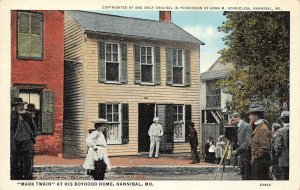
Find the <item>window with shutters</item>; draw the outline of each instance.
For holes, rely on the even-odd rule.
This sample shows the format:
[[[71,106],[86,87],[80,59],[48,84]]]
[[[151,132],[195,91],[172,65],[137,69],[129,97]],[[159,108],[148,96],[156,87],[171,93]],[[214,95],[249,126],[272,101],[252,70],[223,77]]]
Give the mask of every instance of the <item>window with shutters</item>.
[[[48,134],[52,134],[54,129],[54,106],[55,96],[53,91],[44,90],[37,87],[31,88],[27,88],[26,86],[22,86],[25,88],[21,89],[18,89],[18,93],[17,96],[22,98],[26,102],[34,104],[36,109],[37,109],[36,114],[35,121],[37,125],[39,133]],[[27,107],[27,105],[25,105],[25,110]]]
[[[120,104],[108,103],[106,104],[99,104],[99,117],[107,119],[107,143],[110,144],[127,144],[129,140],[128,129],[129,122],[128,121],[128,104]]]
[[[180,84],[180,85],[184,84],[184,51],[180,49],[178,49],[174,51],[173,56],[173,84]]]
[[[18,33],[17,54],[18,58],[31,59],[42,59],[43,57],[43,15],[39,13],[22,12],[18,12],[18,30],[17,28]]]
[[[174,86],[190,86],[191,84],[190,71],[190,64],[191,66],[190,59],[190,50],[175,49],[171,48],[167,48],[166,52],[167,72],[166,79],[167,85]]]
[[[120,80],[120,61],[119,61],[120,59],[119,54],[120,56],[120,51],[119,44],[115,43],[105,43],[105,49],[106,67],[106,81],[109,82],[119,82]]]
[[[24,106],[25,110],[27,109],[27,105],[30,104],[34,104],[36,109],[35,119],[34,117],[34,119],[37,125],[39,131],[41,132],[42,128],[41,127],[41,119],[42,121],[41,114],[41,104],[40,106],[41,100],[41,93],[39,91],[25,90],[20,90],[19,93],[19,97],[23,99],[23,101],[27,101],[25,102],[29,103]]]
[[[140,49],[141,70],[141,82],[144,83],[153,83],[154,68],[153,63],[154,65],[153,52],[153,47],[151,46],[141,46]]]
[[[173,108],[173,113],[174,131],[174,142],[185,142],[185,124],[184,117],[185,119],[184,105],[174,105]]]

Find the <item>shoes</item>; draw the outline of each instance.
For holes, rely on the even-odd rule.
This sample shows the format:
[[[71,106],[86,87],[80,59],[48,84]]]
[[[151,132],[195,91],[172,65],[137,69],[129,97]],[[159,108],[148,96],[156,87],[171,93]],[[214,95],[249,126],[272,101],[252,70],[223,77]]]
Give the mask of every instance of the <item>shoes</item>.
[[[190,164],[196,164],[198,162],[192,161],[191,160]]]
[[[158,159],[158,157],[156,157],[154,158]]]
[[[154,157],[150,157],[149,155],[148,159],[152,158]]]

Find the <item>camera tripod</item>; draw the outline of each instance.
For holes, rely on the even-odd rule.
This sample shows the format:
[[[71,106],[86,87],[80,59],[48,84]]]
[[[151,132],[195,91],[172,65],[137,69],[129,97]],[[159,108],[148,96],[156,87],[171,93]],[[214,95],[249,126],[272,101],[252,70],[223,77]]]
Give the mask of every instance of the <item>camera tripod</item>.
[[[225,172],[225,158],[227,158],[229,154],[231,154],[230,150],[233,150],[233,145],[235,144],[234,142],[227,139],[227,141],[224,152],[221,158],[220,162],[218,166],[218,168],[215,175],[215,180],[216,180],[218,173],[221,167],[222,166],[223,166],[221,175],[221,179],[222,181],[224,170]]]

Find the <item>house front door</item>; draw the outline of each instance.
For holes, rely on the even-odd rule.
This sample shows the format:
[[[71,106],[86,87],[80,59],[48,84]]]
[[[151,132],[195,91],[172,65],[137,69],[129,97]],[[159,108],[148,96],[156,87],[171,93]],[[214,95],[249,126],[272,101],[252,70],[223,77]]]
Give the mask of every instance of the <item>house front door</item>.
[[[155,113],[155,104],[148,104],[140,103],[138,106],[138,151],[141,152],[147,152],[149,151],[150,143],[150,139],[148,135],[148,131],[150,127],[150,126],[153,122],[153,120]]]

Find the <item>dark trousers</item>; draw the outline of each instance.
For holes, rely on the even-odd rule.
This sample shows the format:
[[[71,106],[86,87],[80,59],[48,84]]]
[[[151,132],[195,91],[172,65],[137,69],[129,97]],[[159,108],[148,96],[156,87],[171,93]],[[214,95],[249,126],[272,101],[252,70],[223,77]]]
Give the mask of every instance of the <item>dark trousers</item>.
[[[104,180],[107,166],[103,160],[99,160],[94,162],[95,169],[93,170],[91,170],[91,175],[93,176],[94,180]]]
[[[269,165],[264,163],[265,162],[261,162],[261,160],[254,160],[252,164],[251,163],[252,175],[252,179],[255,180],[268,180],[272,179],[270,177]]]
[[[192,161],[196,162],[200,162],[200,160],[199,156],[197,152],[197,146],[192,146],[191,144],[191,149]]]
[[[240,154],[239,165],[241,176],[243,180],[251,180],[252,178],[251,166],[251,162],[249,156],[246,154]]]
[[[11,157],[10,161],[11,167],[11,179],[14,180],[29,180],[33,179],[33,172],[32,174],[33,166],[33,162],[34,148],[32,140],[22,141],[18,141],[14,140],[11,147]]]

